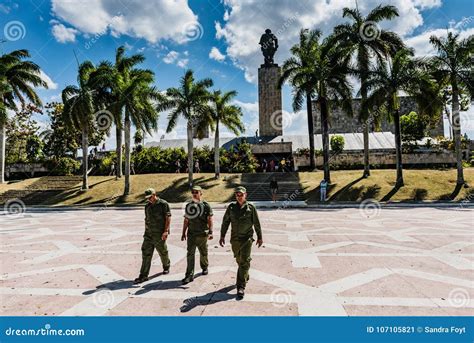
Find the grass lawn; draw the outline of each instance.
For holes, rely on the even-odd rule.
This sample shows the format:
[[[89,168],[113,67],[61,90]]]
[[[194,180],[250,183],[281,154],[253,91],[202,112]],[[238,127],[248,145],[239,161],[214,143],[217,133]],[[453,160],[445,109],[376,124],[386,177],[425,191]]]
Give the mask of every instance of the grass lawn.
[[[472,188],[456,188],[456,169],[438,170],[420,170],[410,169],[404,170],[405,186],[399,189],[394,188],[396,171],[392,169],[388,170],[372,170],[370,178],[364,179],[360,178],[362,170],[331,171],[332,183],[328,189],[328,198],[332,201],[361,201],[368,198],[376,199],[380,201],[463,200],[468,197],[473,198],[474,194],[474,168],[468,168],[464,171],[466,180]],[[42,201],[41,205],[86,205],[107,203],[108,205],[119,204],[138,204],[143,202],[143,191],[149,187],[155,188],[163,198],[172,203],[179,203],[188,199],[190,195],[187,186],[187,174],[142,174],[131,176],[131,194],[125,197],[122,195],[124,183],[124,178],[115,181],[115,177],[107,176],[93,176],[89,178],[90,189],[85,192],[80,190],[80,182],[71,188],[55,194],[48,194]],[[220,180],[215,180],[212,173],[195,174],[195,182],[203,187],[206,200],[212,202],[227,202],[233,199],[233,188],[241,183],[241,174],[222,174]],[[300,186],[304,191],[306,201],[315,202],[319,199],[318,185],[323,176],[322,172],[303,172],[298,174]],[[33,185],[40,180],[44,186],[45,178],[34,178],[11,184],[0,185],[0,194],[8,190],[20,190]],[[269,176],[262,174],[262,180]]]

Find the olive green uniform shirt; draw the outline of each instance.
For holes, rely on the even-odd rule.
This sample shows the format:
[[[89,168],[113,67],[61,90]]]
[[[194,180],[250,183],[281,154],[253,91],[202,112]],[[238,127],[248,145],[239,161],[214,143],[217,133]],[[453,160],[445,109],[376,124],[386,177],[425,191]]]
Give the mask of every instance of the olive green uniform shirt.
[[[206,201],[196,202],[191,201],[186,204],[184,217],[188,219],[188,235],[191,236],[192,235],[197,236],[206,235],[209,233],[208,220],[208,216],[213,216],[213,212],[211,206]]]
[[[255,230],[258,239],[262,239],[262,233],[257,211],[254,205],[248,202],[243,203],[242,207],[239,206],[238,202],[233,202],[228,206],[224,215],[221,230],[221,237],[225,237],[228,228],[231,224],[231,241],[237,240],[241,241],[249,239],[253,237],[253,231]]]
[[[165,229],[166,218],[171,215],[170,208],[168,202],[162,199],[157,199],[157,201],[153,204],[149,202],[145,206],[145,235],[154,238],[160,238]]]

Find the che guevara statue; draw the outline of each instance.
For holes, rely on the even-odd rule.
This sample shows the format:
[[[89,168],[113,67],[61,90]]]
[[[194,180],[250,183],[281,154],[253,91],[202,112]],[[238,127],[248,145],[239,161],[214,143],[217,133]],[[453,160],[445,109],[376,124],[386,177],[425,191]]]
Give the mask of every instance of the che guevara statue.
[[[261,36],[259,44],[261,45],[261,50],[263,54],[265,62],[265,66],[271,66],[275,63],[274,62],[273,58],[275,53],[278,48],[278,40],[276,36],[272,33],[270,29],[266,29],[264,34]]]

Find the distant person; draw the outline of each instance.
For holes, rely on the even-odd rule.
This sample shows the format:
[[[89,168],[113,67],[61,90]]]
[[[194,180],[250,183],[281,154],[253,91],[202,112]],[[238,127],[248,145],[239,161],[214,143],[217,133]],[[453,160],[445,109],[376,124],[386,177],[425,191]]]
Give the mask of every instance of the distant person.
[[[272,180],[270,182],[270,189],[272,196],[272,202],[276,202],[278,189],[278,184],[275,177],[272,177]]]
[[[105,141],[102,146],[102,151],[105,151],[106,150]]]
[[[327,188],[328,184],[327,182],[324,178],[320,183],[320,201],[325,203],[326,199]]]
[[[114,162],[110,165],[110,169],[109,176],[111,176],[115,174],[115,162]]]
[[[195,171],[196,173],[200,173],[200,167],[199,160],[196,160],[195,165],[194,164]]]
[[[179,158],[177,161],[176,159],[175,166],[176,168],[175,173],[180,173],[181,165]]]
[[[267,170],[268,164],[266,159],[264,159],[262,163],[262,171],[265,173]]]
[[[134,164],[135,163],[131,162],[130,165],[131,174],[134,175],[135,175]]]
[[[286,164],[286,160],[284,157],[280,162],[281,167],[281,171],[284,172],[285,172]]]
[[[273,172],[275,169],[275,162],[272,158],[272,160],[270,160],[269,164],[270,168],[270,172]]]

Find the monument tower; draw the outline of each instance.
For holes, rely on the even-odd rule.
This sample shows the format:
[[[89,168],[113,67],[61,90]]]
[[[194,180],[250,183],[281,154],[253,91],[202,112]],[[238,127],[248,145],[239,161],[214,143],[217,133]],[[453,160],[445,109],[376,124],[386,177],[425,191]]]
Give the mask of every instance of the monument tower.
[[[274,63],[273,57],[278,47],[278,41],[276,36],[272,33],[270,29],[266,29],[259,42],[264,58],[264,62],[258,70],[259,113],[259,136],[278,136],[283,134],[282,129],[282,103],[281,90],[278,86],[279,79],[281,74],[281,69],[278,65]]]

